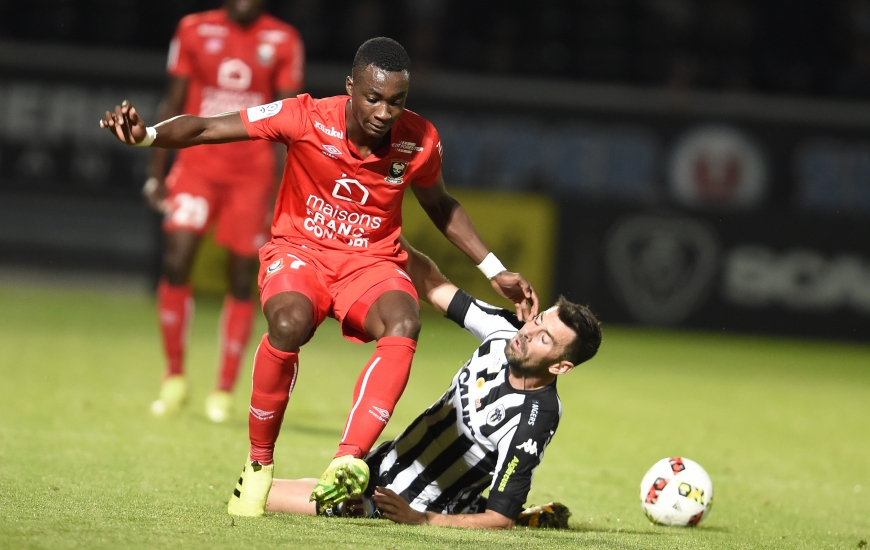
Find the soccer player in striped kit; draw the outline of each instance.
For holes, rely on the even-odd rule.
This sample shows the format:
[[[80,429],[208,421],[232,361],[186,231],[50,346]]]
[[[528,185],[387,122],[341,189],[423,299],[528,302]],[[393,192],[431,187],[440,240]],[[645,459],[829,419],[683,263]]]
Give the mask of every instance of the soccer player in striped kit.
[[[558,426],[562,408],[556,389],[557,378],[595,355],[602,339],[598,321],[587,308],[560,298],[554,306],[524,323],[513,313],[477,300],[447,281],[432,261],[403,242],[409,253],[408,270],[421,297],[483,342],[452,380],[449,389],[394,440],[380,445],[365,458],[373,477],[363,499],[349,500],[334,508],[319,508],[306,500],[317,479],[274,480],[267,507],[269,511],[309,514],[364,516],[374,513],[373,502],[382,516],[400,523],[472,528],[511,528],[516,521],[533,526],[566,527],[569,513],[563,505],[552,504],[523,511],[533,474]],[[487,487],[490,491],[488,499],[480,495]]]

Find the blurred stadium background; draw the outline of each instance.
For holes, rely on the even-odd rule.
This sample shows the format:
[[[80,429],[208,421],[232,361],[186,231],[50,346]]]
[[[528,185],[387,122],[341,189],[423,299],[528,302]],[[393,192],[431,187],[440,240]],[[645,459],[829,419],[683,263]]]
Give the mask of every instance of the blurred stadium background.
[[[552,2],[529,13],[526,3],[425,0],[333,2],[272,0],[268,7],[301,29],[309,56],[306,90],[317,96],[339,93],[356,46],[368,36],[391,35],[407,46],[416,65],[410,107],[428,116],[440,130],[445,146],[444,177],[452,191],[477,193],[469,202],[479,226],[497,225],[493,245],[515,268],[527,271],[548,298],[557,292],[592,304],[605,321],[858,339],[870,338],[870,243],[866,237],[870,212],[870,1],[627,0]],[[3,265],[123,272],[153,280],[159,256],[158,222],[141,206],[139,196],[147,153],[121,148],[98,131],[95,122],[107,107],[129,97],[150,117],[163,90],[165,49],[181,15],[221,4],[217,1],[35,0],[0,3],[0,257]],[[462,284],[474,270],[423,223],[409,233]],[[535,195],[525,212],[546,222],[532,232],[510,230],[494,201],[523,199]],[[201,290],[220,282],[199,280]]]

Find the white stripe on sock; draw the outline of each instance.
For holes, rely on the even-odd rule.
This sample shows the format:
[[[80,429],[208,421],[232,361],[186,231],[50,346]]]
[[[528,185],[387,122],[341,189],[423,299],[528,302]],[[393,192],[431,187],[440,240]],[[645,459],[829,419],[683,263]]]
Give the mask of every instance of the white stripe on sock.
[[[346,428],[341,440],[343,442],[348,432],[354,416],[355,411],[363,398],[369,376],[380,360],[380,356],[374,359],[371,365],[367,370],[365,375],[363,381],[358,398],[350,412],[348,419]]]

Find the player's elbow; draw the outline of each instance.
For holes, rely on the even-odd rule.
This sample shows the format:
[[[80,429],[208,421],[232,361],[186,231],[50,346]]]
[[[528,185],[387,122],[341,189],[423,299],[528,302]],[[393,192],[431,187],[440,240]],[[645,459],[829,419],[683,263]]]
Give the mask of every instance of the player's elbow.
[[[508,530],[512,529],[514,525],[514,521],[507,518],[504,518],[500,524],[496,527],[494,528],[499,529]]]
[[[513,528],[514,524],[514,520],[501,514],[490,510],[485,513],[487,517],[486,528],[496,530],[508,530]]]

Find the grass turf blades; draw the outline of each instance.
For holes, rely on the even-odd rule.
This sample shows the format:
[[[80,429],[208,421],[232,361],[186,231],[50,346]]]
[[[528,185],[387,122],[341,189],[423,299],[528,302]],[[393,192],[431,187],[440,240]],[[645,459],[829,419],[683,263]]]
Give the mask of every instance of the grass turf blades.
[[[233,414],[223,425],[209,422],[201,406],[216,377],[218,301],[198,300],[187,356],[191,395],[187,408],[172,418],[156,419],[147,410],[159,386],[162,359],[152,298],[146,296],[0,286],[0,377],[4,391],[0,406],[0,548],[285,548],[289,545],[316,548],[734,548],[856,548],[870,537],[870,346],[607,327],[600,356],[558,381],[564,408],[562,423],[536,475],[529,503],[563,501],[572,511],[569,531],[472,532],[428,527],[404,527],[385,521],[268,515],[262,518],[230,518],[225,507],[247,452],[247,406],[252,348],[234,398]],[[300,375],[275,453],[277,478],[314,477],[330,462],[343,426],[355,379],[373,349],[344,342],[334,321],[328,321],[300,354]],[[679,454],[697,461],[712,475],[717,500],[711,514],[696,530],[650,526],[639,506],[639,478],[657,459]],[[437,398],[475,346],[474,340],[444,319],[427,314],[409,385],[383,435],[393,436]],[[260,318],[254,336],[266,330]]]

